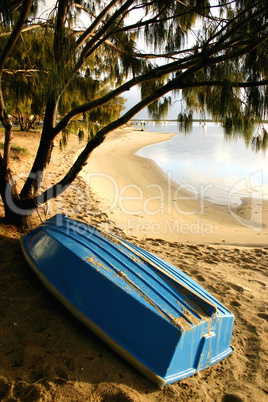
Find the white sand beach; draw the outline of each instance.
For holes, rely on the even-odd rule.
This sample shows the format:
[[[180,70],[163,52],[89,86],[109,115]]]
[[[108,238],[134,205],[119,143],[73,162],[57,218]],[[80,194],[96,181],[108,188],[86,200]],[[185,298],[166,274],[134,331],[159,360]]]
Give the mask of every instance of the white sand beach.
[[[86,166],[83,170],[83,178],[88,182],[102,204],[103,211],[107,213],[110,219],[127,234],[142,238],[159,238],[170,241],[217,244],[248,245],[266,245],[268,241],[268,201],[246,199],[242,206],[236,207],[229,205],[216,205],[206,201],[197,194],[186,191],[185,187],[179,186],[173,182],[172,178],[164,174],[153,161],[135,155],[138,150],[150,144],[167,140],[172,137],[172,134],[146,132],[133,128],[125,129],[110,134],[106,141],[97,149],[93,151]]]

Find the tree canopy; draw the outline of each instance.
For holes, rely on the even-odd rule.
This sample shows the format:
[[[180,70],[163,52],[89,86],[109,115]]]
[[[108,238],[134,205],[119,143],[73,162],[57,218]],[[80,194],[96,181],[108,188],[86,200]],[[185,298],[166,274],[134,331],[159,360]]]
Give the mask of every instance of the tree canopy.
[[[162,116],[168,109],[170,103],[168,96],[173,93],[183,100],[177,114],[182,125],[187,126],[195,112],[205,110],[207,114],[223,124],[227,132],[238,130],[249,140],[253,123],[259,123],[267,118],[268,93],[267,88],[268,1],[230,0],[209,1],[185,0],[112,0],[104,3],[98,0],[89,2],[83,1],[58,0],[44,19],[35,20],[32,13],[36,8],[36,2],[28,0],[17,0],[6,6],[3,0],[0,4],[1,15],[0,92],[0,118],[6,130],[6,141],[3,155],[0,154],[2,185],[0,181],[1,197],[5,200],[5,188],[10,181],[9,168],[10,122],[7,117],[8,90],[5,94],[6,77],[16,70],[22,70],[17,79],[26,82],[25,89],[32,85],[32,100],[37,95],[41,97],[38,105],[44,107],[44,121],[40,145],[30,174],[19,195],[13,191],[14,199],[23,211],[33,209],[38,200],[46,201],[63,191],[76,177],[94,148],[102,143],[108,133],[126,123],[147,105],[154,118]],[[37,196],[41,173],[48,167],[55,137],[68,128],[71,121],[80,116],[98,121],[100,125],[88,139],[87,145],[64,178],[57,185]],[[142,99],[132,108],[122,113],[107,114],[108,108],[122,112],[122,102],[119,97],[125,94],[133,87],[140,87]],[[18,57],[19,50],[28,40],[40,48],[32,49],[23,60]],[[34,82],[38,82],[38,92],[34,86]]]

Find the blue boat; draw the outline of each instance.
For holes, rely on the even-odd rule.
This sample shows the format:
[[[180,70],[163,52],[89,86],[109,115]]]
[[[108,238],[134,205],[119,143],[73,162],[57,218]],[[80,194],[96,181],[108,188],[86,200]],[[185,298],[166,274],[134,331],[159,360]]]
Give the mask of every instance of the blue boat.
[[[28,263],[43,283],[68,309],[76,317],[123,357],[161,388],[165,385],[183,379],[217,363],[232,353],[231,341],[234,317],[220,302],[191,278],[172,265],[152,254],[134,245],[111,234],[102,232],[91,226],[58,214],[21,238],[22,251]]]

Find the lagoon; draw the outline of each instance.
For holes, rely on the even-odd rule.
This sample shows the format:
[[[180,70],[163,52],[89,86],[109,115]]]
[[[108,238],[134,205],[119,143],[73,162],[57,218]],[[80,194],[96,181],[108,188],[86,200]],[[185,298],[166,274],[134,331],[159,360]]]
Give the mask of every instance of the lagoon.
[[[153,160],[179,187],[183,187],[198,196],[217,204],[240,205],[245,197],[268,199],[268,152],[261,151],[257,153],[249,147],[241,136],[227,138],[221,125],[209,122],[204,125],[193,123],[192,131],[187,134],[179,133],[177,123],[166,122],[161,124],[145,123],[145,130],[172,133],[176,134],[171,140],[148,146],[138,151],[137,155]]]

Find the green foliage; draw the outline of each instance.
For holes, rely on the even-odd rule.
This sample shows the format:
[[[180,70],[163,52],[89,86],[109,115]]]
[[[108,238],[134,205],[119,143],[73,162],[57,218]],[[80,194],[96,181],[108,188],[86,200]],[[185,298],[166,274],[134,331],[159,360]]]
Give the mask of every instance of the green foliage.
[[[85,135],[84,130],[80,129],[79,128],[78,135],[79,141],[80,143],[83,139],[84,140]]]
[[[260,150],[265,151],[267,150],[268,146],[268,133],[263,126],[262,130],[262,134],[258,134],[257,136],[253,137],[252,142],[252,148],[255,152],[259,152]]]
[[[59,143],[60,147],[60,150],[62,150],[67,146],[67,142],[69,134],[69,130],[68,128],[64,128],[66,129],[62,130],[61,134],[61,138]]]
[[[11,143],[11,148],[10,148],[12,152],[18,155],[28,156],[30,154],[27,148],[23,147],[22,147],[19,145],[13,143],[12,145]],[[0,142],[0,148],[3,149],[4,147],[4,143]]]
[[[184,131],[186,135],[192,129],[193,117],[192,111],[190,111],[186,113],[180,113],[178,116],[177,120],[181,131]]]
[[[121,87],[126,82],[141,87],[142,106],[148,106],[150,116],[157,120],[166,117],[172,101],[168,95],[172,90],[174,96],[181,99],[181,112],[177,117],[183,131],[189,130],[193,117],[205,111],[206,115],[222,123],[228,136],[241,131],[246,141],[250,141],[254,125],[267,118],[268,100],[268,86],[258,84],[267,79],[268,67],[267,34],[267,9],[265,2],[253,3],[248,0],[210,2],[206,0],[187,0],[183,1],[167,0],[104,3],[100,1],[88,2],[81,0],[77,2],[58,0],[58,6],[49,15],[46,26],[40,26],[25,32],[20,36],[3,73],[2,87],[7,106],[12,113],[24,116],[36,116],[43,121],[48,103],[55,102],[54,120],[60,121],[70,114],[69,130],[74,130],[80,138],[93,138],[101,128],[118,119],[124,110],[124,102],[120,90],[112,96],[114,90],[122,88],[122,95],[128,88]],[[7,29],[3,21],[9,21],[9,27],[17,14],[1,0],[2,20],[2,30]],[[68,135],[62,129],[61,147],[67,143]],[[86,9],[87,27],[80,32]],[[0,36],[0,48],[5,47],[6,36]],[[138,105],[133,111],[133,116],[140,110]]]
[[[2,0],[0,0],[0,21],[4,26],[5,27],[9,27],[12,19],[12,5],[10,1]]]
[[[153,102],[148,106],[148,110],[150,114],[150,116],[152,116],[154,120],[158,121],[162,119],[162,118],[166,118],[171,102],[171,97],[166,97],[158,99],[157,100]]]
[[[46,60],[50,58],[45,50],[44,39],[46,34],[45,30],[40,29],[36,29],[25,33],[19,38],[13,51],[13,57],[10,57],[6,66],[2,83],[2,87],[7,106],[12,112],[12,114],[20,113],[28,116],[33,115],[41,116],[45,109],[47,81],[48,71],[46,70],[47,64]],[[5,41],[5,37],[0,38],[0,47]]]
[[[156,120],[165,117],[171,104],[170,92],[177,98],[180,126],[186,133],[191,126],[194,117],[201,113],[223,124],[228,137],[238,132],[257,150],[267,148],[267,131],[252,138],[254,125],[267,118],[268,102],[268,48],[267,1],[236,0],[232,1],[184,0],[139,0],[111,1],[57,0],[56,5],[43,21],[37,21],[31,13],[26,21],[30,0],[0,1],[0,90],[1,108],[0,119],[6,129],[6,144],[3,157],[5,173],[4,183],[9,174],[8,148],[11,135],[9,114],[17,115],[21,120],[41,119],[43,123],[40,146],[30,174],[19,195],[21,203],[36,205],[38,191],[40,183],[36,177],[49,165],[54,138],[60,136],[60,148],[66,145],[69,132],[77,133],[79,139],[87,138],[88,143],[78,160],[61,182],[65,185],[43,194],[46,200],[68,187],[77,175],[93,149],[102,143],[108,133],[126,123],[147,105],[150,113]],[[134,87],[141,88],[141,100],[124,114],[124,94]],[[33,0],[33,10],[38,2]]]
[[[104,94],[110,89],[110,86],[91,76],[95,72],[90,67],[94,64],[91,59],[88,61],[85,68],[79,73],[74,75],[65,91],[61,91],[69,79],[73,65],[73,57],[71,63],[67,63],[67,68],[59,68],[55,65],[53,55],[53,38],[52,31],[44,28],[38,28],[25,33],[17,42],[12,58],[9,59],[5,75],[6,79],[3,80],[3,90],[7,105],[12,115],[21,114],[25,116],[36,115],[40,120],[45,112],[46,103],[52,89],[54,96],[60,93],[58,108],[58,113],[62,116],[67,113],[70,109],[77,107],[83,102],[87,102]],[[100,108],[98,112],[93,112],[92,118],[95,119],[97,113],[99,121],[106,122],[119,116],[124,104],[124,100],[122,97],[112,101],[104,108]],[[64,46],[65,55],[61,56],[67,59],[67,53],[72,53],[71,46]],[[61,140],[61,146],[64,147],[67,137],[64,136]],[[4,42],[4,38],[0,38],[0,44]],[[14,72],[19,70],[23,72],[21,74]]]

